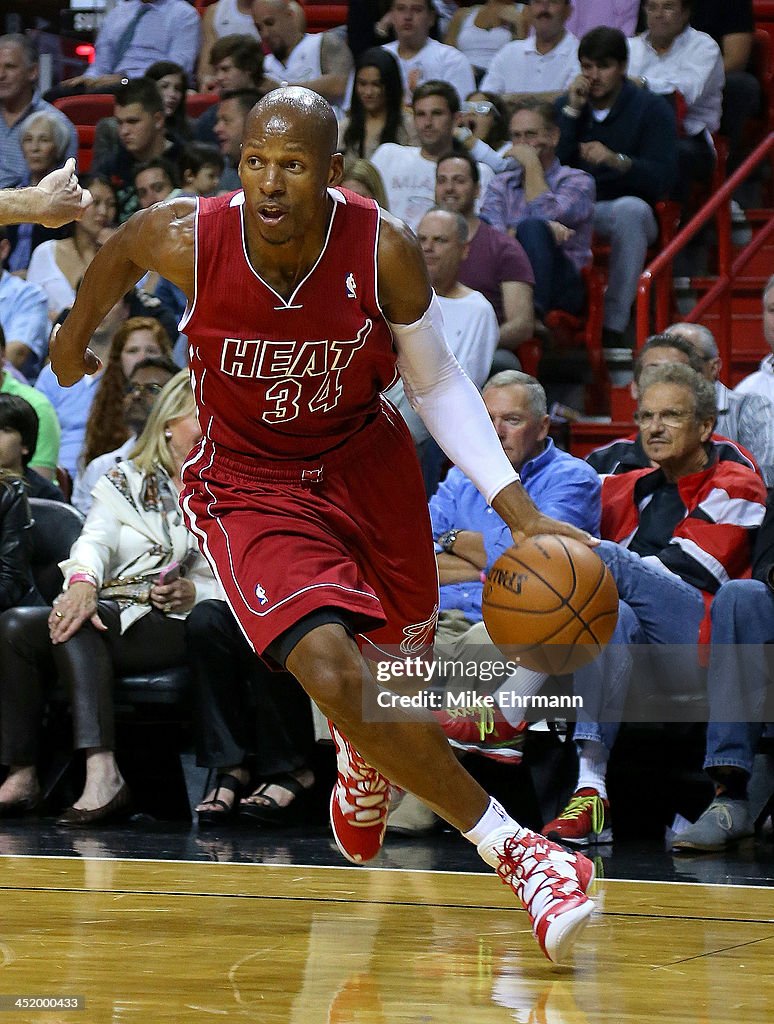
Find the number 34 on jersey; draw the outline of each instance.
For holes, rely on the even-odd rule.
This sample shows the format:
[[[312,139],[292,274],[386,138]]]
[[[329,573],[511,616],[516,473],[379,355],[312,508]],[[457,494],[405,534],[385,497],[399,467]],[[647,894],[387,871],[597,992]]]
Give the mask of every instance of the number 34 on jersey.
[[[342,393],[341,373],[349,367],[354,356],[364,345],[373,325],[368,318],[355,338],[350,340],[251,340],[227,338],[223,341],[220,369],[225,375],[235,378],[270,381],[265,391],[265,407],[260,417],[269,424],[290,421],[298,417],[302,404],[312,413],[323,413],[336,408]]]

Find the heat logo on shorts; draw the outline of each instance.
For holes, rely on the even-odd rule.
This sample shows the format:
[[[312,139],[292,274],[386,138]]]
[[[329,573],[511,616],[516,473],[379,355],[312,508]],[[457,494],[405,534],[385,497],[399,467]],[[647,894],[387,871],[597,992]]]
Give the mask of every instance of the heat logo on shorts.
[[[255,595],[259,602],[261,606],[268,604],[268,598],[264,589],[261,584],[255,585]]]

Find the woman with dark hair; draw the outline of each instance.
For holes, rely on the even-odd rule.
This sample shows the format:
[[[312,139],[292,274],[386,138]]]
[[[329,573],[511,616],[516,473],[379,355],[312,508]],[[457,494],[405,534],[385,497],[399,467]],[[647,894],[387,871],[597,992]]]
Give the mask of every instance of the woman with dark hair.
[[[167,134],[173,136],[182,142],[192,138],[192,125],[186,114],[186,98],[189,86],[185,70],[175,62],[163,60],[150,65],[145,72],[145,77],[155,80],[162,97]]]
[[[72,306],[77,288],[97,250],[110,235],[115,227],[117,207],[116,193],[110,181],[103,175],[85,174],[80,176],[81,187],[90,189],[93,201],[76,223],[71,237],[43,242],[33,250],[27,272],[27,280],[40,286],[47,295],[50,320],[55,320],[62,309]]]
[[[368,159],[381,144],[389,142],[405,145],[413,145],[417,142],[412,116],[403,107],[403,86],[397,60],[388,52],[379,46],[364,51],[356,60],[354,84],[348,116],[340,123],[339,144],[345,156]]]
[[[478,90],[470,94],[461,107],[461,123],[470,129],[475,137],[480,139],[499,153],[503,148],[510,149],[511,145],[508,133],[509,115],[502,97],[495,93]]]

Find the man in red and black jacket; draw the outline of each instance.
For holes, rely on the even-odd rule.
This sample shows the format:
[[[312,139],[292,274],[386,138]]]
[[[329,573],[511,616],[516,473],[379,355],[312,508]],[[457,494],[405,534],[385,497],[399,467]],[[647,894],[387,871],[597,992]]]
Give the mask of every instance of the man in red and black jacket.
[[[646,369],[640,380],[637,420],[645,453],[653,465],[603,480],[601,544],[596,550],[609,567],[619,591],[619,621],[611,642],[597,661],[575,672],[575,692],[583,698],[583,709],[574,731],[581,766],[575,792],[567,808],[543,829],[546,835],[579,845],[609,841],[612,836],[606,789],[607,760],[623,716],[638,645],[652,645],[659,670],[648,676],[690,695],[704,691],[699,674],[698,643],[708,638],[709,606],[713,596],[726,581],[750,575],[753,542],[765,512],[766,490],[760,477],[749,467],[719,460],[710,442],[717,409],[712,384],[689,367],[671,363]]]

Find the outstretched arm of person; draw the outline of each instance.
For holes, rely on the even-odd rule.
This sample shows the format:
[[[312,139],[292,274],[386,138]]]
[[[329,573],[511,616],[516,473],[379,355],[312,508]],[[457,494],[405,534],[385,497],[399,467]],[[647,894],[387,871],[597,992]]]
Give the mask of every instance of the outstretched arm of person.
[[[106,314],[136,283],[146,271],[155,271],[178,286],[188,297],[193,294],[194,274],[193,264],[195,199],[180,198],[137,213],[118,229],[99,250],[89,266],[67,319],[50,341],[50,356],[52,368],[61,386],[71,386],[87,374],[92,374],[99,369],[100,361],[87,347],[89,339]]]
[[[49,173],[35,186],[0,191],[0,225],[30,222],[53,228],[61,226],[79,218],[92,201],[90,192],[81,188],[75,173],[75,160],[70,158],[63,167]]]
[[[511,529],[515,537],[548,533],[568,535],[586,543],[594,543],[586,532],[543,515],[531,501],[503,450],[479,392],[462,370],[446,344],[442,313],[429,284],[421,251],[415,238],[401,222],[382,213],[378,258],[378,282],[381,305],[393,332],[398,358],[398,366],[409,401],[446,454],[473,482]]]

